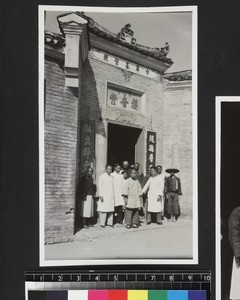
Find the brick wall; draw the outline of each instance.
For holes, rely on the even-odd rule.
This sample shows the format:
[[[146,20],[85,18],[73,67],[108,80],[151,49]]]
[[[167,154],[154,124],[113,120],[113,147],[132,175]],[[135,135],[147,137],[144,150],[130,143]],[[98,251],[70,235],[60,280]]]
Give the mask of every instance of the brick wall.
[[[46,97],[45,98],[45,155],[45,240],[47,243],[60,242],[67,242],[74,233],[74,217],[73,212],[69,213],[75,205],[75,189],[77,146],[78,122],[78,95],[76,89],[65,88],[65,78],[63,68],[63,61],[58,60],[48,57],[45,61]]]
[[[81,106],[81,118],[83,119],[87,117],[89,111],[89,118],[96,121],[101,115],[104,120],[116,122],[128,126],[139,127],[158,132],[157,133],[157,162],[162,163],[162,132],[163,121],[162,117],[163,101],[162,92],[163,94],[163,85],[161,81],[154,80],[137,74],[132,74],[130,80],[125,80],[122,69],[92,58],[90,52],[89,59],[84,64],[84,74],[82,83]],[[108,83],[118,85],[118,87],[127,88],[143,93],[142,100],[145,104],[143,114],[133,112],[119,108],[106,105],[107,99],[107,89]],[[97,124],[96,133],[105,138],[107,137],[107,130],[106,126],[99,126],[99,121]],[[96,160],[103,159],[102,153],[96,153]],[[102,169],[100,172],[104,172],[104,163]]]
[[[165,88],[163,95],[164,99],[163,110],[163,161],[164,169],[175,165],[179,167],[181,172],[177,176],[181,179],[183,195],[180,199],[181,205],[182,215],[192,216],[193,185],[193,177],[192,170],[193,166],[192,161],[193,157],[192,146],[193,141],[192,138],[192,99],[191,82],[188,86],[182,87],[181,84],[174,84]]]
[[[140,127],[146,130],[155,131],[157,135],[157,147],[156,160],[157,164],[162,164],[164,169],[177,163],[181,170],[180,176],[183,188],[183,195],[181,199],[182,215],[191,215],[192,209],[192,123],[191,87],[170,87],[164,88],[162,81],[148,78],[137,74],[132,74],[130,80],[126,80],[121,69],[92,58],[90,52],[88,58],[85,62],[82,71],[83,75],[81,83],[81,95],[79,102],[77,88],[65,88],[65,79],[62,61],[47,57],[45,64],[46,94],[45,119],[45,239],[47,243],[65,242],[72,238],[74,231],[74,213],[70,210],[75,208],[75,199],[77,176],[78,172],[77,168],[80,155],[78,151],[80,120],[96,120],[96,134],[101,137],[101,143],[107,143],[107,128],[106,123],[112,121],[129,126]],[[126,88],[141,92],[144,109],[142,114],[129,111],[107,105],[107,87],[109,83],[116,84],[121,88]],[[106,147],[102,147],[105,153],[96,152],[96,162],[103,162],[102,167],[97,170],[98,176],[103,172],[106,154]],[[143,147],[146,148],[146,141]]]

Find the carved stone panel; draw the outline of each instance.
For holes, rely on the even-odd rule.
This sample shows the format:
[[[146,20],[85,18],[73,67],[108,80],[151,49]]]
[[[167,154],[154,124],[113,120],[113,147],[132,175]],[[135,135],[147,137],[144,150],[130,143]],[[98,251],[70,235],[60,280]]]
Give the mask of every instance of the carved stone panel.
[[[130,111],[135,112],[141,113],[142,107],[142,98],[141,94],[135,93],[131,91],[127,91],[123,89],[122,90],[114,87],[108,87],[108,100],[107,98],[108,105],[114,107],[119,108]]]

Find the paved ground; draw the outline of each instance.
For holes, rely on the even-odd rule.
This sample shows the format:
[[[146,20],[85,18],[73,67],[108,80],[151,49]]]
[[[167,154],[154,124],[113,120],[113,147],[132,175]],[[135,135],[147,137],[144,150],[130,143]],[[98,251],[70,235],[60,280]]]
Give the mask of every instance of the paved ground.
[[[138,229],[127,229],[124,227],[112,227],[101,228],[98,224],[88,229],[83,229],[76,234],[74,242],[50,245],[45,246],[46,260],[89,259],[115,259],[119,258],[123,259],[162,258],[186,258],[191,259],[193,250],[192,243],[192,219],[180,219],[176,222],[165,222],[162,226],[155,224],[146,225],[144,222]]]

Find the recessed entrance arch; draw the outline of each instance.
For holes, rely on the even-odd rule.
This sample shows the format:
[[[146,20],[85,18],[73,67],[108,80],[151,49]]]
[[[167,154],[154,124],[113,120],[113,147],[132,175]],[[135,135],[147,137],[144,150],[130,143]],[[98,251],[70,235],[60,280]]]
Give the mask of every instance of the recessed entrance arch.
[[[131,165],[135,162],[139,162],[143,170],[144,163],[144,131],[143,129],[127,126],[120,125],[111,123],[108,123],[108,139],[107,158],[107,162],[113,165],[116,163],[122,164],[123,161],[127,160]]]

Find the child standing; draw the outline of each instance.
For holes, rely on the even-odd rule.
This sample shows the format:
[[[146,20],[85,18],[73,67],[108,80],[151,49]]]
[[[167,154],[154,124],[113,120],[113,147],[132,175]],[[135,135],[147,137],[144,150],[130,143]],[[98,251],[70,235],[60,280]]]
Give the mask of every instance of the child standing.
[[[139,220],[138,211],[140,207],[141,209],[141,202],[142,190],[139,182],[137,179],[137,173],[135,169],[132,169],[131,172],[130,178],[129,178],[124,182],[123,195],[125,202],[126,207],[125,212],[125,218],[126,228],[129,229],[132,227],[134,228],[138,228],[139,224]]]

